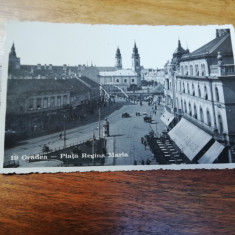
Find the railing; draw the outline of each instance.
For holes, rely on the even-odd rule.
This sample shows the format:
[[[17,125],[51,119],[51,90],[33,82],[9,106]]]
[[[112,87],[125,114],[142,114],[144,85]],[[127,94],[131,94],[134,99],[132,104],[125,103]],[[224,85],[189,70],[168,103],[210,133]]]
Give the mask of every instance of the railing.
[[[235,65],[233,64],[227,64],[225,65],[220,65],[222,66],[215,65],[211,65],[210,68],[210,75],[212,76],[216,76],[231,75],[235,75]]]

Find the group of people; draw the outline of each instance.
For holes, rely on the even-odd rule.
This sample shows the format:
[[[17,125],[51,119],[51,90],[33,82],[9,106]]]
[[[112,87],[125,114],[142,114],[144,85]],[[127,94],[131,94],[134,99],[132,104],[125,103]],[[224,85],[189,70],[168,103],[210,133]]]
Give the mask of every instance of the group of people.
[[[148,144],[146,138],[145,137],[141,137],[141,143],[144,144],[146,150]]]
[[[151,162],[148,158],[146,161],[144,160],[141,161],[141,165],[150,165],[151,163]],[[137,160],[134,160],[134,165],[138,165],[138,164]]]

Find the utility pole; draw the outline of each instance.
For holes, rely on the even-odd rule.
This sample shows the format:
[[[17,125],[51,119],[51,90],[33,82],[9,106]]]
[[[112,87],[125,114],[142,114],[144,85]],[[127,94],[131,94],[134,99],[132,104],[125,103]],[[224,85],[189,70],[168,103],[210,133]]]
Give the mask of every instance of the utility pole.
[[[66,148],[66,116],[64,113],[64,148]]]
[[[98,127],[99,131],[99,140],[100,138],[100,106],[99,109],[99,123]]]

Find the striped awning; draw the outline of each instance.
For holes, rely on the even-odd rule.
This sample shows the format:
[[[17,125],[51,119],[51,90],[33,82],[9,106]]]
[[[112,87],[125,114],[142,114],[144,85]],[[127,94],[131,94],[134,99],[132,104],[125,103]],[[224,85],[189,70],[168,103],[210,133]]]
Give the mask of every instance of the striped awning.
[[[160,119],[163,121],[166,126],[169,126],[170,124],[174,119],[174,115],[169,112],[165,110]]]
[[[203,164],[208,164],[212,163],[216,160],[223,150],[224,150],[225,146],[216,141],[215,142],[208,150],[198,161],[198,163]]]
[[[168,134],[170,137],[185,155],[192,161],[195,157],[202,149],[212,138],[211,136],[190,122],[183,118],[180,121]]]

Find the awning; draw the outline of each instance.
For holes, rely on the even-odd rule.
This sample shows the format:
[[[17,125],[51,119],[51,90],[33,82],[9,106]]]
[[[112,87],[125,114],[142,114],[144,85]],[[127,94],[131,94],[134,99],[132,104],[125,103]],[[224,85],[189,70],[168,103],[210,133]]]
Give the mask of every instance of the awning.
[[[173,121],[174,117],[174,115],[169,112],[165,110],[163,114],[160,119],[163,121],[166,126],[169,126],[172,121]]]
[[[183,118],[180,121],[168,134],[170,137],[185,155],[192,161],[194,158],[200,151],[212,138],[211,136],[190,122]]]
[[[221,153],[225,147],[221,144],[219,142],[215,141],[215,142],[208,150],[198,161],[198,163],[202,164],[206,164],[213,163],[216,159]]]

